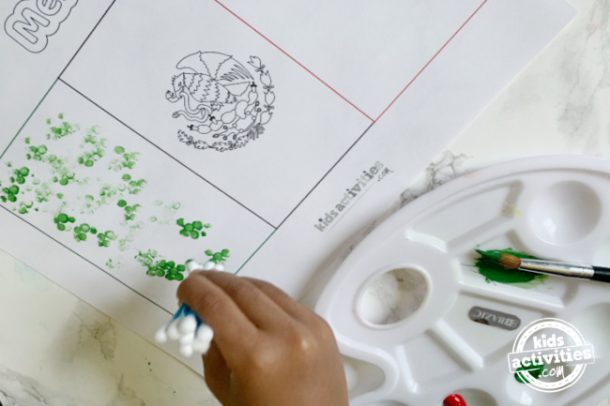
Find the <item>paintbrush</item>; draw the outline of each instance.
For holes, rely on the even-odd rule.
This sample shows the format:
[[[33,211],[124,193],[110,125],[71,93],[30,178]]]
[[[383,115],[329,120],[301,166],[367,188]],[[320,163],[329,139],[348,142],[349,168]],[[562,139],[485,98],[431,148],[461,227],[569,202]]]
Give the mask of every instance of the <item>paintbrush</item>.
[[[588,279],[610,283],[610,268],[581,264],[576,264],[550,260],[522,258],[497,250],[490,250],[486,251],[477,249],[475,250],[484,258],[497,263],[507,270],[519,270],[542,274]]]

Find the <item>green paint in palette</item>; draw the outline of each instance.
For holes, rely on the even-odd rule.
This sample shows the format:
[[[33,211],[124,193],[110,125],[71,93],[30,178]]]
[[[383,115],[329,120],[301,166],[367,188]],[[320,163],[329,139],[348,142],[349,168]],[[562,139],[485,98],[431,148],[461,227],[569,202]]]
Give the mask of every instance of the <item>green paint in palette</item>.
[[[521,258],[538,259],[526,253],[520,252],[510,248],[506,248],[499,250],[476,250],[481,256],[475,260],[475,266],[480,274],[484,276],[487,282],[495,282],[509,284],[539,283],[546,279],[546,275],[517,270],[507,270],[498,263],[499,259],[502,254],[509,254]]]

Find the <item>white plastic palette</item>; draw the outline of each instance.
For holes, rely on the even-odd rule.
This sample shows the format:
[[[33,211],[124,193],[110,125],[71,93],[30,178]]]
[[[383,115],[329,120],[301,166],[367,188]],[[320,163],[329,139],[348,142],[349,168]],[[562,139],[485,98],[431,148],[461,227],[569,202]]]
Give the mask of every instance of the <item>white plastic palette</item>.
[[[332,276],[317,302],[316,311],[332,324],[345,361],[352,405],[441,405],[446,395],[456,392],[462,394],[469,405],[593,405],[610,394],[610,284],[549,276],[543,283],[514,285],[486,281],[473,265],[476,246],[486,249],[511,247],[542,257],[610,265],[610,164],[590,158],[562,156],[520,160],[482,170],[459,178],[408,205],[387,220],[358,245]],[[556,317],[574,324],[595,348],[596,363],[589,366],[578,384],[560,392],[543,394],[517,382],[508,369],[507,356],[519,331],[530,322],[543,317]],[[475,322],[467,314],[476,306],[518,316],[521,326],[513,331]]]

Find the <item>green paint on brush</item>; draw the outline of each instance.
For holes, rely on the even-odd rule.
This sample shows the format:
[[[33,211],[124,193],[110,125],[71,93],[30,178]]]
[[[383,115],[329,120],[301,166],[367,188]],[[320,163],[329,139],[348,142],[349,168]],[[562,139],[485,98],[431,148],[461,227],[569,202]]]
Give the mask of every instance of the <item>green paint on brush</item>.
[[[528,254],[514,250],[510,248],[500,250],[476,250],[481,256],[475,260],[475,265],[479,273],[484,276],[487,282],[495,282],[509,284],[541,282],[546,278],[546,275],[518,270],[508,270],[501,266],[498,262],[502,254],[509,254],[521,258],[538,259]]]

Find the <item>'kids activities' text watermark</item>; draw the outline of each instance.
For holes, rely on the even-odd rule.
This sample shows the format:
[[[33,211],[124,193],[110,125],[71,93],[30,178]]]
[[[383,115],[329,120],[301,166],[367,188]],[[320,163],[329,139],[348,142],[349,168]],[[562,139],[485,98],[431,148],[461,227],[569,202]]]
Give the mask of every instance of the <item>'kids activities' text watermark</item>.
[[[359,176],[350,187],[346,188],[341,199],[335,203],[335,205],[324,213],[324,215],[320,216],[314,226],[318,231],[322,232],[337,224],[339,220],[370,188],[375,181],[379,182],[393,171],[387,167],[381,162],[377,160],[370,168],[363,170]]]
[[[508,354],[509,368],[517,380],[536,390],[544,392],[557,392],[565,389],[575,384],[585,372],[587,365],[595,362],[593,346],[585,341],[581,333],[572,325],[562,320],[553,318],[544,318],[531,323],[522,330],[517,337],[513,346],[512,352]]]

